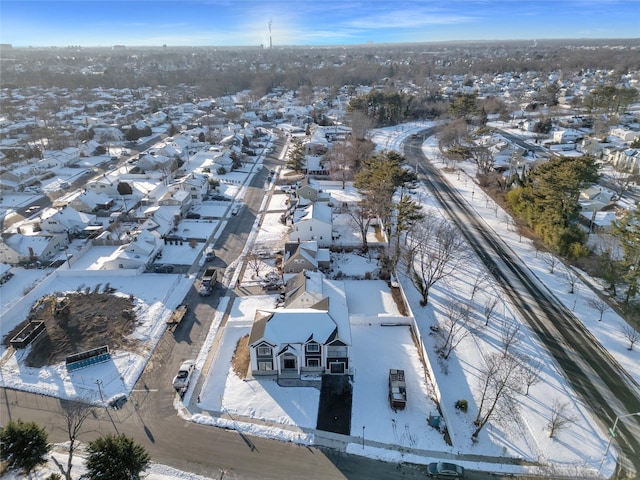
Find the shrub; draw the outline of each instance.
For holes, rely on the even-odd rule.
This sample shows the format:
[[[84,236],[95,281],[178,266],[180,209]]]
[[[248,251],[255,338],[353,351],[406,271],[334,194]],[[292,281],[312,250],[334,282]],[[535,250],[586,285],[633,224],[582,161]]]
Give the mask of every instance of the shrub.
[[[455,402],[455,408],[462,411],[463,412],[467,412],[468,407],[468,403],[466,399],[461,399]]]

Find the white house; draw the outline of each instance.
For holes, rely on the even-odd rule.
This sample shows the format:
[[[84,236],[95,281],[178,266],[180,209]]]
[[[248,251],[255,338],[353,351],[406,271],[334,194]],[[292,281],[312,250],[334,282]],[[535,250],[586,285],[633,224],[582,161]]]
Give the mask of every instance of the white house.
[[[69,206],[77,211],[86,213],[95,212],[99,210],[109,210],[115,203],[114,199],[105,193],[98,193],[93,190],[87,190],[82,192],[69,201]]]
[[[77,211],[70,206],[66,206],[59,210],[47,209],[42,215],[40,226],[43,231],[50,233],[80,233],[88,226],[96,221],[96,216],[82,212]],[[53,213],[50,215],[47,213]]]
[[[164,244],[157,233],[146,230],[142,230],[136,235],[133,241],[128,244],[120,246],[108,260],[103,263],[103,268],[108,270],[119,269],[137,269],[142,270],[144,266],[152,262],[155,256],[161,252]]]
[[[640,136],[640,132],[631,130],[626,128],[614,128],[610,130],[610,135],[620,138],[624,142],[633,142],[636,138]]]
[[[293,214],[291,230],[289,234],[289,242],[317,241],[319,247],[330,247],[332,239],[332,213],[331,209],[327,204],[319,203],[315,203],[300,209],[296,209]]]
[[[4,263],[12,264],[16,264],[24,262],[29,263],[37,261],[44,262],[48,261],[59,251],[68,245],[68,238],[66,234],[44,234],[26,235],[18,233],[5,238],[4,241],[0,241],[0,258],[2,258]]]
[[[172,190],[181,190],[187,192],[191,200],[191,203],[200,203],[207,197],[209,190],[209,180],[207,176],[195,173],[192,173],[179,179],[168,187]]]
[[[564,130],[560,130],[553,132],[553,142],[561,144],[570,143],[574,143],[578,139],[584,136],[584,134],[577,130],[569,129]]]

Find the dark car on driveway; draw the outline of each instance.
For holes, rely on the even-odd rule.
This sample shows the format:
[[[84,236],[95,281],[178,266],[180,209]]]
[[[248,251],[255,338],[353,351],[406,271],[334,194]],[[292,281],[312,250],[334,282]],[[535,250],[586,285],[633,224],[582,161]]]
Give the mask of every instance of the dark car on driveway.
[[[157,273],[172,273],[174,269],[174,266],[169,264],[165,264],[163,265],[156,265],[154,268],[154,272]]]
[[[442,479],[461,480],[464,478],[464,467],[451,463],[445,462],[435,462],[429,464],[427,468],[427,472],[430,478]]]

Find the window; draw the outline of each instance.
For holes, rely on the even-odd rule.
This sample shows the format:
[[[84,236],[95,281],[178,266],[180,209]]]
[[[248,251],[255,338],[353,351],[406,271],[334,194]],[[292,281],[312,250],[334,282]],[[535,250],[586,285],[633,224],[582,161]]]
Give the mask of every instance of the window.
[[[316,358],[308,358],[307,361],[307,367],[320,367],[320,359]]]
[[[316,353],[320,351],[320,345],[316,343],[310,343],[306,345],[306,351],[311,353],[316,352]]]
[[[267,356],[271,355],[271,348],[267,346],[261,346],[259,347],[258,348],[258,356]]]
[[[258,370],[263,371],[269,371],[273,370],[271,362],[259,362],[258,365]]]

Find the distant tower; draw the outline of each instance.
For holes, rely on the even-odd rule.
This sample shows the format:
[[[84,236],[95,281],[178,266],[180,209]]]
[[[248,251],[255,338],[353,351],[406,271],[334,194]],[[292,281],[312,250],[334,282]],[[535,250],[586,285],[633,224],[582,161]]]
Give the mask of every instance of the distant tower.
[[[272,24],[272,20],[270,19],[268,24],[269,34],[269,48],[272,48],[272,36],[271,34],[272,30],[271,28]]]

